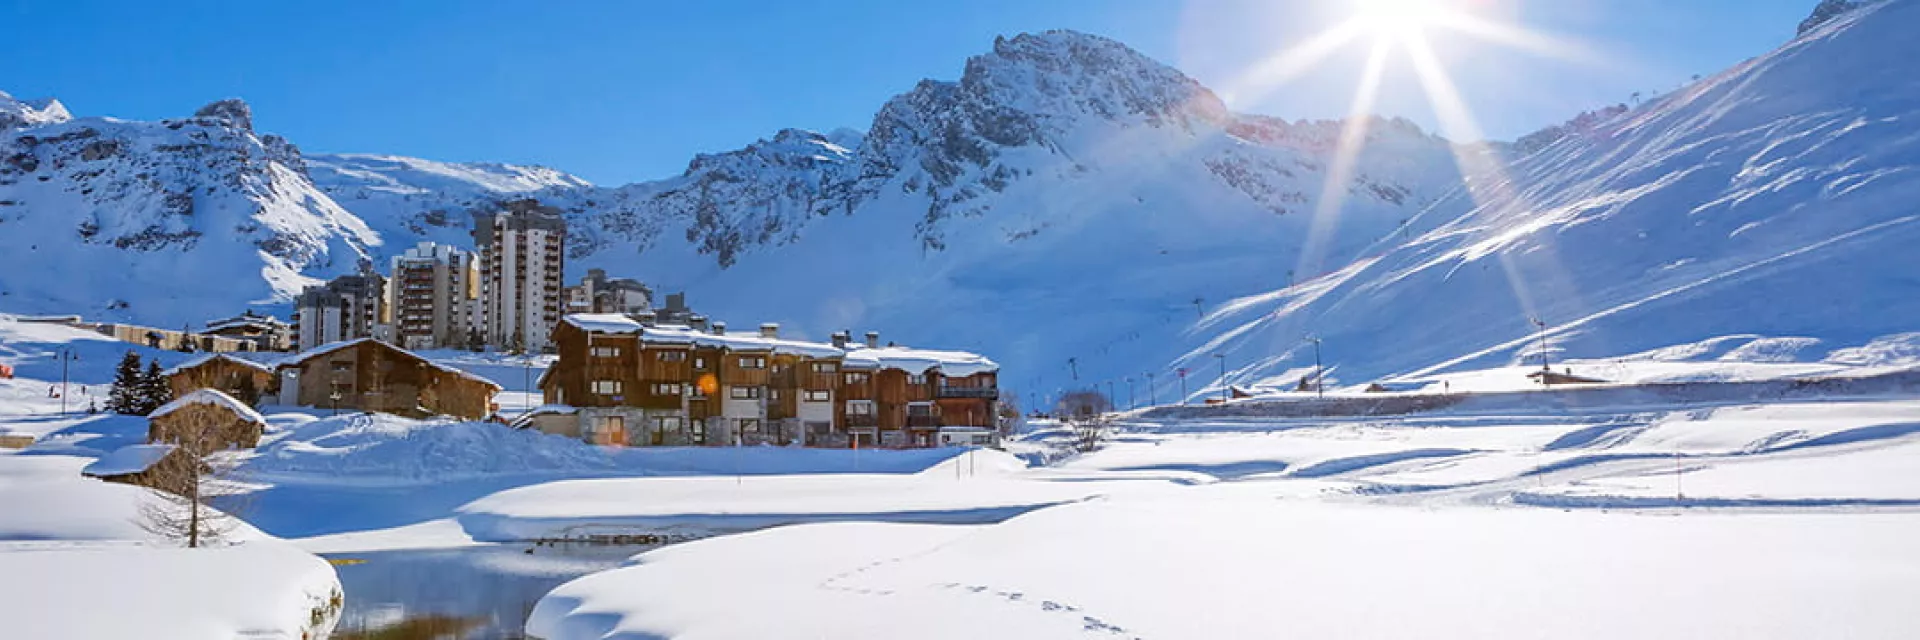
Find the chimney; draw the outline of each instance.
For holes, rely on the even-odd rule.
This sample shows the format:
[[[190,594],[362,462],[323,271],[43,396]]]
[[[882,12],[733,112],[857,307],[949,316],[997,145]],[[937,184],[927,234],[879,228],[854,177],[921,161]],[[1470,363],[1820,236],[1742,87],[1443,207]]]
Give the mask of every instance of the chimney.
[[[880,333],[877,331],[867,331],[865,335],[866,339],[866,346],[869,348],[879,348],[879,337]]]
[[[716,321],[712,323],[712,333],[715,335],[726,335],[726,323],[723,321]]]
[[[836,348],[841,349],[846,349],[849,335],[845,332],[834,332],[831,336],[832,345]]]
[[[696,331],[704,332],[707,328],[707,318],[702,315],[692,315],[687,318],[687,323],[690,328]]]
[[[780,325],[777,323],[762,323],[759,328],[761,337],[771,339],[779,337],[779,331]]]

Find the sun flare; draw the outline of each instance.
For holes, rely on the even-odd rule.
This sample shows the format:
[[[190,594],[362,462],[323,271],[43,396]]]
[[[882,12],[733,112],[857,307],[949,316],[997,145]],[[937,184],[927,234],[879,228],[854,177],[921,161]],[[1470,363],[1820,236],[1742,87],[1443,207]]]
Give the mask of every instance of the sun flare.
[[[1354,0],[1354,20],[1378,38],[1401,41],[1420,35],[1443,18],[1446,9],[1440,0]]]

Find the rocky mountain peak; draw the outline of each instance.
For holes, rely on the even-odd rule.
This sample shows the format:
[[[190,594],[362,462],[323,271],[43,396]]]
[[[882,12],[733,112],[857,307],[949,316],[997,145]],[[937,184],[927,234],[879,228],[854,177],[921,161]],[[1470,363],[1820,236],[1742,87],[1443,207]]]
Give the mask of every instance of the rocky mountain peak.
[[[1217,96],[1184,73],[1152,59],[1119,42],[1103,37],[1067,30],[1055,30],[1036,34],[1024,33],[1011,38],[996,38],[992,52],[969,59],[960,84],[964,91],[1022,111],[1052,115],[1095,115],[1109,120],[1142,119],[1157,125],[1192,117],[1216,123],[1227,121],[1230,113]]]
[[[1857,0],[1824,0],[1816,6],[1811,15],[1800,23],[1797,30],[1797,35],[1803,35],[1845,13],[1861,6],[1864,2]]]
[[[194,118],[210,118],[223,120],[232,126],[246,130],[252,131],[251,108],[245,101],[237,98],[229,98],[210,103],[195,111]]]
[[[0,130],[71,121],[72,116],[60,101],[50,98],[31,100],[18,100],[0,90]]]

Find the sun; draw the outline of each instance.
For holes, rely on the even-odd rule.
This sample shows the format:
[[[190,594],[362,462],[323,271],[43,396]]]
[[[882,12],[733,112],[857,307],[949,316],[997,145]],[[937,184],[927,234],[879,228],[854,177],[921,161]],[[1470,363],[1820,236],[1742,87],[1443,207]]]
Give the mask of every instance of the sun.
[[[1423,36],[1428,28],[1443,20],[1447,10],[1442,0],[1353,0],[1355,25],[1373,33],[1377,39],[1395,42],[1403,42]]]

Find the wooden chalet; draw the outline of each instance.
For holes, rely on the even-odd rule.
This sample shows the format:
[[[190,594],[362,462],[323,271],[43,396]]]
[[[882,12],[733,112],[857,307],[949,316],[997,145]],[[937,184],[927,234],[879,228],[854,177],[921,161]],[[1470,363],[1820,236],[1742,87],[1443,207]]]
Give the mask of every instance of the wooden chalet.
[[[416,417],[444,415],[477,420],[491,414],[493,397],[503,388],[494,382],[451,367],[437,364],[416,354],[370,338],[328,344],[297,355],[279,365],[281,403],[323,408],[377,412]]]
[[[199,389],[216,389],[250,403],[277,394],[277,379],[271,366],[222,353],[210,353],[199,357],[165,371],[164,375],[174,396],[180,397]]]
[[[198,454],[229,448],[252,448],[257,446],[267,424],[263,416],[240,400],[214,389],[199,389],[181,396],[150,413],[148,443],[178,445]]]
[[[208,471],[205,465],[185,449],[169,444],[138,444],[120,448],[94,461],[82,470],[82,475],[110,482],[146,487],[180,495],[191,474],[200,474]]]

